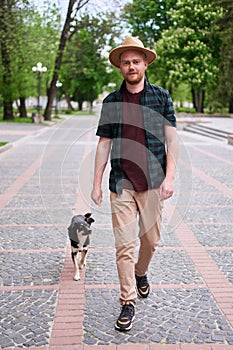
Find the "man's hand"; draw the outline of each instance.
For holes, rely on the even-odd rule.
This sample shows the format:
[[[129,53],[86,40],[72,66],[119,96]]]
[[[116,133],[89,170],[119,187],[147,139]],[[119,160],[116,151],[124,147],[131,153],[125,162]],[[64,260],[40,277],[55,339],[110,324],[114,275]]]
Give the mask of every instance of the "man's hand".
[[[102,186],[101,186],[103,174],[108,160],[112,141],[111,139],[100,137],[99,140],[96,152],[95,161],[94,175],[93,188],[91,193],[91,197],[95,204],[99,206],[101,205],[102,201],[103,192],[102,191]]]
[[[160,186],[160,200],[165,200],[169,198],[173,195],[174,191],[174,182],[173,180],[169,180],[165,178],[165,179]]]
[[[160,200],[165,200],[169,198],[173,195],[174,191],[174,179],[176,171],[176,167],[178,156],[178,149],[179,147],[178,140],[175,128],[171,126],[167,125],[165,127],[165,135],[167,147],[167,159],[166,176],[164,180],[160,186]]]
[[[102,198],[103,192],[102,194],[102,189],[100,188],[96,189],[94,187],[91,193],[91,197],[95,204],[99,206],[100,206],[102,202]]]

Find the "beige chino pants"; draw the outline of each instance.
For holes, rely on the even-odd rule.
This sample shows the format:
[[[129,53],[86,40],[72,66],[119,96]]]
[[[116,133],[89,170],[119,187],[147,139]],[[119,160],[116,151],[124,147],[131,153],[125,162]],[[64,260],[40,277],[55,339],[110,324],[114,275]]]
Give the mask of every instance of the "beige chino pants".
[[[147,273],[149,265],[160,239],[160,231],[161,227],[163,202],[159,200],[159,189],[154,189],[143,192],[137,192],[130,190],[124,189],[121,195],[111,192],[110,196],[112,215],[112,223],[115,237],[116,257],[116,261],[120,285],[120,303],[123,305],[127,300],[136,303],[137,294],[135,287],[135,274],[138,276],[143,276]],[[137,262],[135,262],[135,252],[137,240],[137,227],[139,226],[139,235],[140,244]]]

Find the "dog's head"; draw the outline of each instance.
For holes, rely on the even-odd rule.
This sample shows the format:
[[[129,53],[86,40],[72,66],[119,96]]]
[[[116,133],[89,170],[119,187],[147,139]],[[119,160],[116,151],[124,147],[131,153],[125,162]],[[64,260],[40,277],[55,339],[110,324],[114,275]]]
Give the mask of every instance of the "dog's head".
[[[86,215],[76,215],[72,218],[70,226],[68,227],[68,231],[70,239],[76,241],[77,241],[78,235],[86,236],[91,234],[92,231],[90,227],[93,222],[96,221],[90,216],[93,214],[89,213],[84,214]]]

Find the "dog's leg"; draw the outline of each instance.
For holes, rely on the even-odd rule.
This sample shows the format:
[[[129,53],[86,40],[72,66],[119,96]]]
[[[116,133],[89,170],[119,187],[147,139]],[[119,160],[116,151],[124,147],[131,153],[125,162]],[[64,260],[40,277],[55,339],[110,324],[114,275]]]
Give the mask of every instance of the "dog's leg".
[[[86,264],[86,260],[87,250],[83,250],[81,253],[81,258],[79,264],[79,268],[82,269],[83,269],[83,268]]]
[[[72,252],[71,254],[74,265],[75,270],[75,274],[73,279],[76,281],[80,280],[80,276],[78,263],[77,259],[78,257],[78,253],[76,252]]]

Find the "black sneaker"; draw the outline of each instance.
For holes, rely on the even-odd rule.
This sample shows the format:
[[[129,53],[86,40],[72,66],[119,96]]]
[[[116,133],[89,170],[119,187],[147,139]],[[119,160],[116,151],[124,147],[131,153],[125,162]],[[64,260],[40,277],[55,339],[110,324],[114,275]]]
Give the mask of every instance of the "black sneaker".
[[[115,325],[115,329],[121,331],[129,331],[132,327],[132,321],[134,320],[135,316],[135,310],[134,305],[129,302],[126,302],[122,307],[122,309],[119,317]]]
[[[147,298],[149,294],[150,290],[150,286],[147,279],[147,275],[143,276],[140,277],[135,275],[136,281],[137,291],[139,296],[143,298]]]

